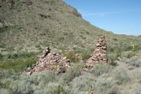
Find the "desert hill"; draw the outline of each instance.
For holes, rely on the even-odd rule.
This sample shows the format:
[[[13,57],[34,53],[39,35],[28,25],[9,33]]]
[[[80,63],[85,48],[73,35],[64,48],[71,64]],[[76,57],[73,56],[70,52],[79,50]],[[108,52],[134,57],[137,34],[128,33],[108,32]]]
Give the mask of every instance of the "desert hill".
[[[129,44],[133,44],[138,43],[139,39],[135,37],[131,36],[121,35],[116,35],[94,26],[89,23],[82,18],[80,13],[78,13],[76,9],[68,5],[61,0],[1,0],[0,14],[0,18],[2,26],[0,28],[0,48],[2,53],[4,54],[10,51],[11,53],[16,52],[36,52],[40,51],[47,46],[49,46],[55,49],[64,50],[71,50],[73,49],[82,51],[83,50],[90,49],[94,49],[95,47],[95,43],[98,36],[102,35],[106,36],[107,40],[107,42],[111,47],[120,46],[118,47],[125,46],[129,46]]]
[[[141,94],[141,41],[140,43],[141,38],[137,36],[118,35],[100,28],[92,25],[88,22],[84,20],[80,13],[74,8],[67,4],[61,0],[0,0],[0,93],[5,94]],[[95,45],[99,36],[104,36],[104,44],[108,44],[100,47]],[[60,69],[61,69],[64,63],[68,66],[64,70],[56,75],[52,70]],[[40,55],[45,47],[51,47],[51,52],[47,54]],[[97,52],[92,55],[93,51],[96,50],[103,49],[104,46],[104,49],[102,53]],[[88,60],[91,62],[87,65],[91,68],[85,71],[86,67],[86,62]],[[27,71],[29,75],[20,76],[23,71]],[[100,58],[101,58],[108,63],[99,62]],[[92,59],[97,59],[92,64],[91,63]],[[96,55],[103,55],[104,57],[99,57]],[[105,52],[107,57],[105,59]],[[37,55],[41,56],[39,59]]]

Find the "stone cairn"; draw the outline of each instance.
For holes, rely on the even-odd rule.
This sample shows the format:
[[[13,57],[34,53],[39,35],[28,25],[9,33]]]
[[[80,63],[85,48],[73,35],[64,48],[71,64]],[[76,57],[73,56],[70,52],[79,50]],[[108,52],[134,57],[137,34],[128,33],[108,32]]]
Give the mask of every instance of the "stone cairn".
[[[57,74],[61,73],[65,73],[71,65],[73,63],[68,59],[65,58],[67,57],[64,57],[55,52],[52,52],[48,46],[43,52],[42,55],[39,55],[39,59],[37,63],[32,65],[32,67],[29,67],[26,71],[21,74],[24,75],[26,74],[29,75],[40,72],[46,70],[50,70],[56,73]]]
[[[107,50],[106,52],[107,48],[106,41],[104,36],[100,36],[97,41],[96,48],[91,57],[87,60],[86,64],[86,68],[87,66],[88,68],[93,66],[95,64],[101,62],[105,62],[106,63],[108,61],[107,56]]]

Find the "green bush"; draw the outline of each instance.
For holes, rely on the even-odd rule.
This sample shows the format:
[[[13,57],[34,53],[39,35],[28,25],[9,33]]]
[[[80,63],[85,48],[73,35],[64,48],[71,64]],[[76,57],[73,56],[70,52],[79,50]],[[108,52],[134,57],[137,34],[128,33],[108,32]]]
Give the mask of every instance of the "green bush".
[[[112,78],[113,76],[116,81],[117,79],[117,84],[122,85],[120,84],[125,84],[131,81],[131,77],[132,78],[130,74],[129,74],[127,69],[120,67],[115,68],[111,73],[112,75]]]
[[[11,94],[10,91],[4,88],[0,88],[0,93],[3,94]]]
[[[126,51],[130,51],[133,50],[133,46],[128,46],[126,49]]]
[[[140,86],[138,87],[134,90],[135,94],[141,94],[141,87]]]
[[[133,51],[137,51],[141,50],[141,45],[134,45],[134,47]]]
[[[98,94],[108,94],[105,92],[109,92],[110,89],[117,84],[117,81],[114,79],[108,74],[103,74],[97,78],[95,84],[96,89],[97,93]]]
[[[64,53],[64,56],[68,57],[66,58],[69,59],[74,62],[77,62],[81,59],[79,55],[74,51],[68,51]],[[77,57],[77,55],[78,55],[78,56]]]
[[[137,67],[140,67],[141,65],[141,61],[140,57],[133,57],[126,60],[126,62],[130,65]]]
[[[91,51],[87,50],[88,51],[84,50],[86,51],[82,51],[81,56],[82,56],[82,60],[84,60],[84,61],[88,59],[90,57]]]
[[[131,58],[132,57],[137,56],[139,55],[135,52],[128,52],[127,58]]]
[[[37,63],[36,62],[36,59],[32,58],[28,58],[30,59],[18,59],[11,61],[4,61],[0,63],[0,68],[11,70],[12,69],[16,71],[23,71],[24,70],[33,64]]]
[[[78,63],[76,64],[72,67],[64,74],[62,75],[61,80],[62,78],[64,82],[70,82],[71,81],[76,77],[82,74],[81,73],[82,68],[84,68],[85,64],[83,63]]]
[[[109,89],[107,93],[108,94],[121,94],[120,87],[116,85],[115,85]]]
[[[34,54],[36,53],[33,53],[29,52],[31,53],[27,52],[23,52],[21,53],[9,54],[7,55],[8,59],[12,59],[23,58],[29,58],[35,56]]]
[[[113,67],[107,64],[100,63],[100,64],[93,65],[95,66],[91,69],[91,73],[95,75],[95,76],[99,76],[103,74],[108,73],[113,69]]]
[[[3,59],[3,55],[1,53],[0,55],[0,59]]]
[[[95,88],[95,83],[96,79],[95,76],[89,73],[84,73],[83,75],[76,77],[75,77],[71,83],[72,89],[71,93],[74,94],[80,94],[80,92],[85,92],[90,90],[94,90]]]

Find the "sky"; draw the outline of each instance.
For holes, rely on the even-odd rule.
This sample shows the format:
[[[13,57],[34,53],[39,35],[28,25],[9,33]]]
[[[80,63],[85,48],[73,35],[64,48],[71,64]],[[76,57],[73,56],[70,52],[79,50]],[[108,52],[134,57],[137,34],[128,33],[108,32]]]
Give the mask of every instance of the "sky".
[[[81,14],[83,18],[91,23],[91,24],[103,29],[107,31],[114,32],[112,33],[119,34],[134,35],[136,36],[141,35],[141,0],[64,0],[66,3],[77,9],[77,11]]]

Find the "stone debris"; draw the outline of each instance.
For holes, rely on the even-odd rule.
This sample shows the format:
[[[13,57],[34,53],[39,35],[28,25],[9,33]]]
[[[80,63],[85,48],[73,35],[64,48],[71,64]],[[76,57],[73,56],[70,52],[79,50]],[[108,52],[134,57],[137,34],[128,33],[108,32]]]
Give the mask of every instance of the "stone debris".
[[[106,52],[107,48],[106,41],[104,36],[100,36],[97,41],[96,48],[92,55],[86,62],[86,67],[91,67],[95,64],[101,62],[105,62],[106,63],[108,61],[107,56],[107,50]]]
[[[87,94],[94,94],[93,91],[89,91],[87,92],[85,93]]]
[[[71,65],[73,63],[68,59],[65,58],[67,57],[64,57],[55,52],[52,52],[48,46],[43,52],[42,55],[39,56],[39,59],[37,63],[32,65],[32,66],[27,69],[23,74],[31,75],[31,74],[40,72],[46,70],[50,70],[56,73],[57,74],[61,73],[65,73]]]

